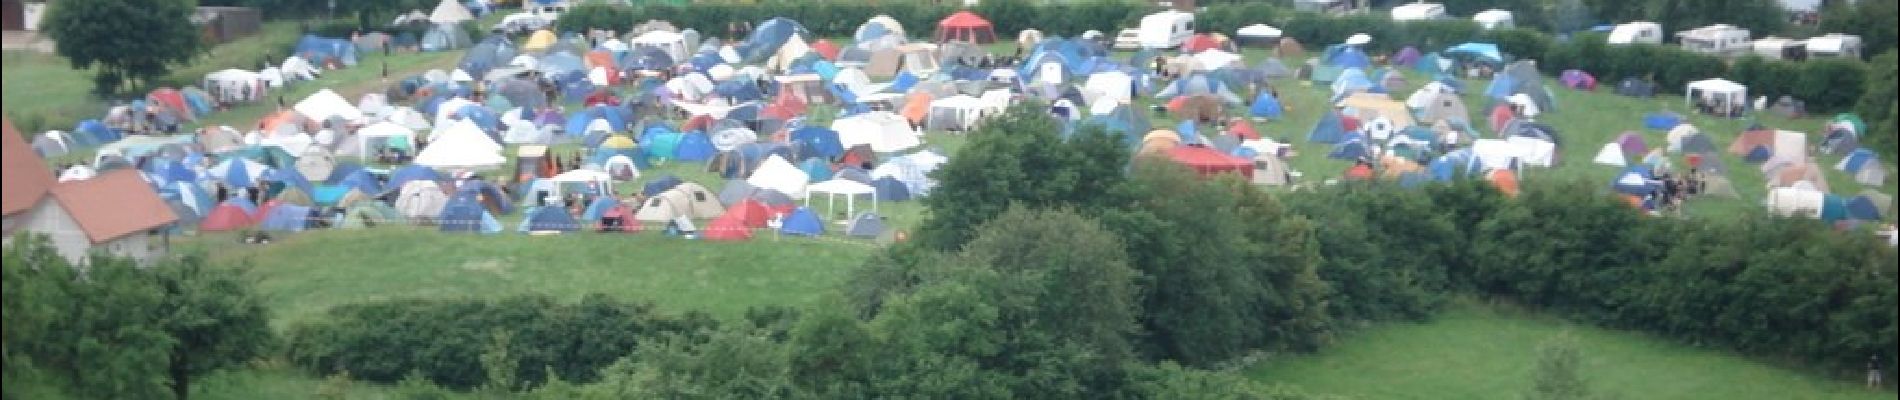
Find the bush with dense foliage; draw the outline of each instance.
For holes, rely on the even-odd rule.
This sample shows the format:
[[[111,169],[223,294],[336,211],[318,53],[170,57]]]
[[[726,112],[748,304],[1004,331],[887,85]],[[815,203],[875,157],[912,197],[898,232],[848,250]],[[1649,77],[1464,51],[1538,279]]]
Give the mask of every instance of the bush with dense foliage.
[[[5,384],[0,390],[6,398],[188,398],[193,380],[217,370],[236,366],[260,356],[273,342],[265,307],[238,270],[207,267],[201,257],[189,256],[143,268],[132,260],[97,255],[78,267],[68,262],[41,236],[21,236],[8,245],[0,262],[0,281],[6,300],[0,310]]]
[[[665,333],[694,334],[716,325],[708,315],[694,313],[678,316],[656,313],[651,305],[618,301],[602,295],[591,295],[574,304],[562,304],[545,297],[513,297],[494,301],[402,299],[349,305],[330,310],[325,319],[292,326],[287,335],[289,361],[299,366],[324,375],[347,371],[352,377],[378,382],[395,383],[414,373],[449,388],[466,389],[489,385],[528,387],[547,381],[550,371],[563,379],[586,383],[596,379],[601,368],[634,351],[647,336]],[[515,382],[490,382],[492,365],[484,365],[484,357],[504,352]]]

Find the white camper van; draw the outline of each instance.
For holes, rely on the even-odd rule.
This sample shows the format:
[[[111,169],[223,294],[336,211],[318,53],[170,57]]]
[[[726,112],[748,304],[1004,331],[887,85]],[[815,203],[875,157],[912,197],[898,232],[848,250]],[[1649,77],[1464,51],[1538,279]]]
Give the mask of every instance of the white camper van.
[[[1483,30],[1508,29],[1514,28],[1514,15],[1511,11],[1496,9],[1490,9],[1476,13],[1472,18]]]
[[[1612,45],[1631,44],[1658,44],[1662,42],[1663,37],[1661,24],[1639,21],[1619,24],[1608,34],[1607,43]]]
[[[1806,43],[1802,40],[1779,37],[1769,36],[1754,41],[1751,46],[1754,53],[1764,58],[1772,59],[1798,61],[1806,58]]]
[[[1862,47],[1862,42],[1860,36],[1834,33],[1808,39],[1806,45],[1806,52],[1811,57],[1823,57],[1860,58]]]
[[[1393,21],[1409,21],[1432,20],[1444,18],[1446,14],[1443,4],[1419,2],[1417,3],[1405,4],[1393,8],[1391,12]]]
[[[1172,10],[1168,10],[1145,16],[1141,20],[1139,30],[1140,45],[1144,48],[1175,48],[1185,43],[1195,32],[1194,21],[1194,15],[1190,13]]]
[[[1725,24],[1717,24],[1676,33],[1684,50],[1701,53],[1719,55],[1732,55],[1750,49],[1750,33],[1747,29]]]

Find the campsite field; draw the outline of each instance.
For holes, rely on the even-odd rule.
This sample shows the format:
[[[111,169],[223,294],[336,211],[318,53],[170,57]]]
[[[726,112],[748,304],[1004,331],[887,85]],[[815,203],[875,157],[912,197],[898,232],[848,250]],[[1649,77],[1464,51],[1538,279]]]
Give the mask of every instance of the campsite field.
[[[1566,332],[1579,342],[1583,363],[1582,372],[1593,393],[1615,398],[1670,399],[1892,399],[1892,391],[1868,391],[1853,383],[1819,377],[1721,351],[1701,349],[1642,334],[1576,325],[1548,316],[1497,306],[1466,302],[1445,311],[1429,322],[1384,324],[1352,334],[1314,354],[1272,358],[1244,373],[1252,378],[1297,386],[1308,391],[1371,399],[1516,399],[1529,388],[1531,372],[1537,360],[1536,346],[1549,338]]]

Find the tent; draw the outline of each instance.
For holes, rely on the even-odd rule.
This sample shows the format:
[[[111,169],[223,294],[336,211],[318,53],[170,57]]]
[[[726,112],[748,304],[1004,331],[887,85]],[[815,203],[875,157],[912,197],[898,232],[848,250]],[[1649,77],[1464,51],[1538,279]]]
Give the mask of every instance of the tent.
[[[434,180],[417,180],[408,182],[400,186],[398,197],[394,203],[396,211],[404,218],[419,220],[438,217],[450,198]]]
[[[899,115],[885,111],[876,111],[834,120],[830,128],[836,132],[841,145],[847,148],[859,145],[869,145],[873,151],[881,153],[896,152],[912,148],[921,144],[918,132],[912,130],[909,124]]]
[[[1893,198],[1885,194],[1869,190],[1847,200],[1845,209],[1852,218],[1867,221],[1879,221],[1892,213]]]
[[[1632,77],[1626,78],[1618,83],[1614,91],[1619,95],[1630,97],[1650,97],[1654,96],[1655,90],[1655,84],[1651,82]]]
[[[436,220],[442,232],[464,232],[497,233],[502,230],[502,226],[489,210],[482,205],[478,195],[470,192],[459,192],[443,206],[441,213],[436,216]]]
[[[527,212],[521,230],[531,232],[572,232],[579,231],[582,227],[567,210],[560,207],[534,207]]]
[[[818,236],[824,233],[824,222],[812,211],[806,207],[798,207],[781,220],[780,233],[801,236]]]
[[[1448,48],[1442,52],[1443,54],[1456,57],[1460,56],[1464,57],[1468,57],[1476,61],[1496,64],[1500,64],[1504,62],[1504,58],[1500,49],[1496,44],[1486,43],[1476,43],[1468,42],[1453,46]]]
[[[1887,172],[1886,168],[1873,151],[1865,148],[1859,148],[1847,154],[1835,165],[1835,169],[1849,174],[1857,182],[1863,185],[1877,187],[1885,184]]]
[[[1275,98],[1271,92],[1262,90],[1257,95],[1249,109],[1251,116],[1255,118],[1275,120],[1282,118],[1285,110],[1279,99]]]
[[[305,206],[283,203],[276,203],[268,206],[264,215],[260,217],[258,228],[266,231],[301,232],[310,226],[312,208]]]
[[[322,121],[334,118],[338,118],[350,121],[361,120],[364,116],[361,111],[337,93],[329,89],[325,88],[307,97],[292,107],[296,112],[314,121]]]
[[[216,232],[237,230],[246,228],[256,223],[252,214],[257,207],[242,196],[235,196],[212,208],[198,224],[199,230],[205,232]]]
[[[446,129],[415,157],[414,163],[421,166],[450,169],[472,169],[477,170],[496,168],[508,161],[501,153],[502,147],[495,142],[471,121],[466,119],[455,122]]]
[[[1167,151],[1169,158],[1174,161],[1190,167],[1203,176],[1211,176],[1222,173],[1238,173],[1251,181],[1254,171],[1254,164],[1249,160],[1235,157],[1207,147],[1199,146],[1177,146]]]
[[[732,209],[712,221],[702,232],[702,237],[708,240],[719,241],[734,241],[751,239],[753,226],[749,226],[746,222],[750,219],[763,216],[755,213],[765,212],[763,206],[759,206],[756,202],[749,202],[750,207],[757,207],[757,212],[748,207]]]
[[[647,201],[635,214],[636,220],[648,222],[669,222],[682,217],[694,219],[708,219],[716,217],[725,212],[725,208],[718,203],[718,199],[713,192],[696,183],[685,182],[665,191],[650,197]]]
[[[963,41],[984,44],[993,43],[996,39],[996,35],[993,25],[986,19],[970,11],[959,11],[941,20],[938,25],[937,42]]]
[[[1592,75],[1584,71],[1573,69],[1563,71],[1560,75],[1560,81],[1566,87],[1577,90],[1592,91],[1596,89],[1597,85],[1597,79]]]
[[[1336,112],[1328,112],[1323,114],[1314,127],[1308,132],[1307,141],[1315,143],[1330,144],[1340,143],[1346,133],[1342,116]]]
[[[1492,99],[1505,101],[1525,107],[1527,115],[1532,115],[1533,106],[1536,113],[1556,111],[1556,106],[1554,100],[1544,84],[1542,75],[1536,68],[1535,61],[1526,60],[1512,63],[1495,75],[1491,84],[1487,87],[1485,94]]]
[[[802,197],[805,192],[805,187],[810,181],[810,177],[803,171],[779,155],[774,154],[766,158],[752,174],[747,178],[746,182],[756,188],[773,190],[796,197]]]
[[[1737,112],[1746,103],[1748,90],[1747,86],[1724,79],[1717,78],[1691,82],[1687,86],[1685,92],[1685,105],[1694,107],[1698,99],[1713,106],[1717,115],[1733,117],[1738,116]]]
[[[1771,213],[1786,217],[1798,217],[1821,218],[1827,193],[1810,188],[1790,187],[1778,187],[1770,189],[1765,204]]]

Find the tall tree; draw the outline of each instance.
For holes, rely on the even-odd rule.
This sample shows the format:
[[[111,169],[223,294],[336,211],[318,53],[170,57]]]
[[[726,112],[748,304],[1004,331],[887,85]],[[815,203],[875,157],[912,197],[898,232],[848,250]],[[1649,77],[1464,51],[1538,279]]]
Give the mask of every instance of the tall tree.
[[[1033,207],[1072,205],[1082,210],[1105,201],[1105,190],[1120,180],[1122,159],[1109,138],[1097,128],[1082,128],[1067,142],[1060,135],[1064,128],[1045,112],[1043,107],[1033,103],[1013,107],[1003,115],[987,120],[983,126],[970,134],[971,138],[957,156],[933,173],[940,186],[922,201],[931,209],[930,216],[918,230],[917,241],[940,251],[955,250],[972,237],[974,228],[1004,211],[1014,202]]]
[[[102,94],[115,93],[127,79],[142,84],[166,74],[173,65],[185,63],[198,54],[202,46],[198,29],[188,21],[194,8],[192,0],[71,0],[52,2],[44,23],[44,29],[56,42],[56,51],[68,59],[74,68],[83,69],[99,66],[95,76],[95,90]]]
[[[1130,264],[1119,239],[1099,224],[1073,212],[1059,211],[1035,211],[1016,206],[977,229],[977,237],[966,246],[962,254],[967,263],[996,269],[1010,280],[1029,283],[1035,292],[1019,320],[1034,321],[1017,331],[1037,330],[1057,340],[1076,342],[1114,363],[1128,361],[1132,354],[1131,339],[1136,330],[1138,273]]]
[[[177,341],[170,351],[168,367],[171,388],[175,398],[183,400],[189,396],[191,380],[215,370],[239,365],[260,355],[274,339],[269,326],[269,315],[260,298],[239,270],[209,267],[202,256],[190,255],[154,269],[157,285],[165,295],[157,317],[159,326]]]

